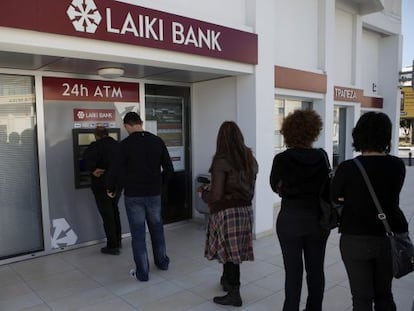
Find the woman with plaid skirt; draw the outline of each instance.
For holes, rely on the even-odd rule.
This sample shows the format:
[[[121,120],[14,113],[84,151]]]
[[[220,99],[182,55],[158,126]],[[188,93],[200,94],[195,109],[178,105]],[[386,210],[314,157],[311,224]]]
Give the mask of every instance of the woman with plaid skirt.
[[[254,260],[252,242],[252,201],[254,194],[255,183],[258,170],[258,165],[250,148],[245,145],[243,135],[235,122],[225,121],[220,127],[217,138],[217,148],[209,171],[211,175],[211,182],[208,188],[201,186],[198,190],[201,194],[201,198],[208,204],[210,213],[205,250],[205,257],[210,260],[217,259],[223,266],[223,274],[220,281],[224,291],[228,292],[225,296],[214,297],[213,302],[223,305],[242,306],[242,301],[240,295],[240,262]]]

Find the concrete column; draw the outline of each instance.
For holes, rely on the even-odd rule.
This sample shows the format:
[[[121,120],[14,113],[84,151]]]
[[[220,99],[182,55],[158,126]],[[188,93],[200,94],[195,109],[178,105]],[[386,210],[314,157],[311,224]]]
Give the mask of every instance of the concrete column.
[[[398,156],[399,132],[400,106],[401,104],[401,93],[399,87],[399,72],[395,68],[401,68],[402,58],[402,35],[391,35],[381,39],[380,43],[379,86],[381,89],[383,97],[383,110],[390,118],[393,124],[392,142],[391,149],[391,153]]]
[[[269,178],[273,157],[273,139],[274,125],[273,118],[274,96],[274,39],[275,28],[273,25],[275,5],[273,0],[246,0],[247,6],[246,17],[249,24],[258,35],[258,49],[259,53],[258,57],[259,61],[254,74],[246,76],[241,76],[237,78],[237,119],[245,136],[246,142],[253,150],[259,165],[259,171],[256,184],[261,186],[256,188],[254,203],[255,220],[254,233],[258,236],[268,234],[273,228],[273,203],[275,200],[275,195],[272,191],[269,184]]]

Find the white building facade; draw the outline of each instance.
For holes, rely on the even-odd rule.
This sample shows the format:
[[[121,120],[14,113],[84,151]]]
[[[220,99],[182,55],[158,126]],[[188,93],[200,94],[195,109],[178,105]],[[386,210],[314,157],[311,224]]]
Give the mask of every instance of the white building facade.
[[[274,154],[285,148],[279,131],[282,118],[295,109],[314,109],[323,117],[324,129],[316,145],[325,148],[335,165],[353,155],[351,130],[362,112],[373,110],[384,111],[397,126],[400,113],[400,98],[398,82],[402,51],[401,20],[401,0],[231,0],[194,3],[187,0],[119,0],[33,0],[29,6],[21,1],[0,4],[0,133],[3,145],[0,160],[2,188],[0,198],[4,203],[0,209],[0,264],[102,241],[104,234],[88,184],[88,176],[82,166],[82,150],[91,142],[90,132],[98,123],[107,126],[115,138],[122,139],[127,135],[122,125],[122,118],[126,111],[135,110],[143,116],[145,128],[161,136],[166,142],[175,167],[174,179],[168,190],[164,189],[163,214],[166,224],[202,217],[196,210],[199,201],[195,194],[196,176],[207,173],[215,150],[216,133],[224,120],[235,120],[243,131],[246,142],[253,150],[260,166],[254,201],[254,231],[257,236],[265,235],[273,230],[279,199],[270,189],[269,176]],[[124,234],[129,232],[121,198],[120,206]],[[392,154],[397,152],[398,128],[394,127]]]

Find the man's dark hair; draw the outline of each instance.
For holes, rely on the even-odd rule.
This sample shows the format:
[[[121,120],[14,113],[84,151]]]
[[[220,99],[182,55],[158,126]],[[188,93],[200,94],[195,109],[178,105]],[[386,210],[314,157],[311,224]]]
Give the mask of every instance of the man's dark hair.
[[[377,152],[384,152],[388,153],[390,151],[392,127],[392,123],[387,115],[381,112],[367,112],[360,117],[352,133],[353,141],[353,146],[355,151],[359,151],[364,152],[364,151]]]
[[[109,134],[108,130],[106,130],[108,129],[102,126],[97,126],[94,131],[94,133],[95,137],[102,138],[107,137]]]
[[[141,124],[143,123],[139,115],[135,112],[129,112],[124,116],[123,121],[123,123],[126,124],[133,126],[134,125]]]

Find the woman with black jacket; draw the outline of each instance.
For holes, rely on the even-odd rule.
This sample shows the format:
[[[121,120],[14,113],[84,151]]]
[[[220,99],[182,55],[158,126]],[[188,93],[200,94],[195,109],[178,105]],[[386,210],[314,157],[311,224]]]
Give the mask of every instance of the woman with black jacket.
[[[386,235],[383,224],[378,217],[378,212],[362,176],[353,159],[341,163],[336,171],[331,190],[334,201],[343,204],[341,223],[339,229],[341,234],[340,243],[341,254],[349,279],[353,303],[353,310],[371,311],[374,303],[376,311],[395,311],[396,307],[391,290],[393,276],[390,243]],[[361,116],[352,133],[354,150],[362,152],[357,158],[364,167],[376,193],[391,228],[394,233],[408,232],[408,225],[404,215],[399,206],[399,197],[405,178],[405,165],[401,159],[388,154],[390,148],[392,127],[391,121],[385,113],[373,112],[367,112]]]
[[[313,110],[297,110],[286,117],[283,122],[281,131],[288,149],[278,154],[274,157],[270,180],[270,184],[274,192],[278,193],[281,198],[281,208],[275,225],[283,256],[285,271],[285,298],[283,311],[299,311],[304,265],[306,270],[306,279],[308,290],[308,297],[306,303],[306,311],[321,311],[325,284],[324,267],[325,250],[329,231],[322,228],[319,223],[320,219],[320,213],[319,196],[322,185],[326,179],[329,171],[327,156],[324,150],[312,148],[313,143],[319,135],[322,128],[322,122],[320,116]]]

